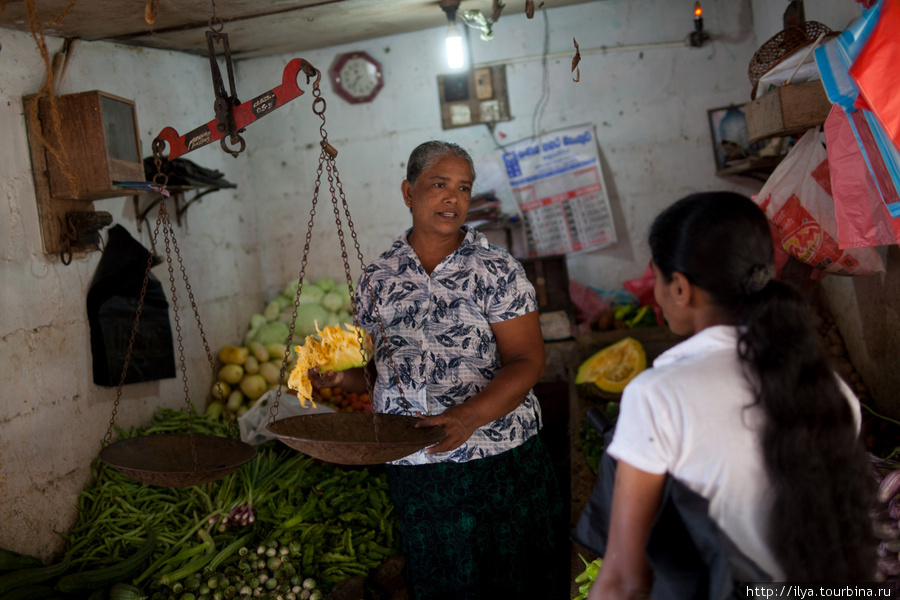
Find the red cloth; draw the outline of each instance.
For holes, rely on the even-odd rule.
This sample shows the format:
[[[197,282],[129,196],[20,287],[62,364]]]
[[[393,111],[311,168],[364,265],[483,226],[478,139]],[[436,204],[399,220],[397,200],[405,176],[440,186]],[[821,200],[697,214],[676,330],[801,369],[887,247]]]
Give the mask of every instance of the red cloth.
[[[860,52],[849,69],[849,74],[858,86],[860,93],[855,103],[857,107],[869,110],[875,114],[885,131],[891,138],[895,146],[900,150],[900,96],[897,92],[900,87],[900,0],[883,0],[877,24]]]

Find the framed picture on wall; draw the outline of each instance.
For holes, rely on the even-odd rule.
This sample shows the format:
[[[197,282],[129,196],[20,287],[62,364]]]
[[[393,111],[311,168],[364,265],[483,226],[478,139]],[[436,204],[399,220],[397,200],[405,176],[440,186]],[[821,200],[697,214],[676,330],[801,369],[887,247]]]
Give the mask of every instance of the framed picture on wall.
[[[714,153],[716,168],[720,170],[736,164],[745,162],[757,156],[758,144],[750,144],[748,134],[746,117],[742,106],[733,105],[708,110],[708,116]]]

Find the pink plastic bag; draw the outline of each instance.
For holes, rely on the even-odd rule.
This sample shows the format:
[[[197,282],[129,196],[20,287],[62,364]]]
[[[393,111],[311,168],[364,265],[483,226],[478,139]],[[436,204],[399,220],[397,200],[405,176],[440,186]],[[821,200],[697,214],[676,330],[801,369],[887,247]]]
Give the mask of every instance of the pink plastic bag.
[[[857,248],[842,250],[837,243],[837,228],[834,204],[830,191],[830,179],[823,164],[827,161],[826,152],[821,142],[818,128],[813,128],[805,133],[774,171],[755,198],[770,222],[778,232],[781,245],[788,253],[803,262],[832,274],[845,275],[866,275],[885,271],[880,255],[874,248]]]
[[[837,105],[833,105],[824,126],[830,174],[831,190],[834,201],[839,247],[852,248],[896,244],[900,230],[900,220],[891,218],[881,198],[880,192],[867,166],[865,158],[861,152],[847,114]],[[867,127],[865,120],[860,118],[857,127]]]
[[[600,294],[593,290],[588,286],[574,280],[569,280],[569,295],[573,305],[574,309],[577,330],[582,333],[587,332],[590,328],[590,320],[597,314],[610,309],[609,303],[604,300]]]
[[[664,326],[665,324],[661,309],[655,299],[654,292],[655,280],[655,276],[649,264],[639,279],[627,280],[623,282],[623,287],[637,298],[638,302],[642,306],[650,306],[656,315],[658,325]]]

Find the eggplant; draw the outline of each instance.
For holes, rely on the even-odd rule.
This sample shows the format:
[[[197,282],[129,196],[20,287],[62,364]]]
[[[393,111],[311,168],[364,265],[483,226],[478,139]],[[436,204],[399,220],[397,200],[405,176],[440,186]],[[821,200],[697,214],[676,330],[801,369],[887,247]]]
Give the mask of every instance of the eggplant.
[[[877,538],[881,540],[895,540],[900,538],[900,525],[897,521],[890,520],[886,521],[874,521],[873,526],[874,532]]]
[[[900,559],[896,556],[892,557],[879,557],[877,564],[878,571],[883,574],[889,576],[900,575]]]
[[[897,469],[890,472],[884,477],[879,486],[878,491],[876,496],[876,500],[881,503],[887,503],[900,492],[900,469]]]

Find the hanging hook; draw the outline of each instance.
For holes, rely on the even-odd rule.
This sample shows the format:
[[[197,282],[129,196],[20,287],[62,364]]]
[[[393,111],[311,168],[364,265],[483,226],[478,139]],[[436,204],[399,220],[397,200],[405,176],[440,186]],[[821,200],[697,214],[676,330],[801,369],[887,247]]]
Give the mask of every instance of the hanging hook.
[[[236,133],[231,136],[227,136],[220,139],[220,144],[223,150],[224,151],[231,154],[235,158],[244,151],[246,146],[245,141],[239,134]],[[238,150],[234,150],[228,147],[227,142],[228,138],[236,138],[240,146]],[[233,139],[231,143],[235,143]]]
[[[222,20],[217,16],[216,11],[216,5],[215,0],[211,0],[211,5],[212,15],[209,20],[208,25],[209,29],[217,33],[222,31],[224,24]]]
[[[152,180],[154,184],[163,189],[166,187],[168,181],[168,177],[162,170],[162,165],[164,158],[162,154],[166,144],[166,142],[157,137],[152,141],[152,151],[157,172],[153,176]]]
[[[309,84],[311,79],[315,74],[316,80],[313,84],[313,88],[318,89],[321,78],[321,72],[317,69],[314,66],[304,59],[301,59],[300,65],[300,69],[306,74],[307,79],[306,83]]]

